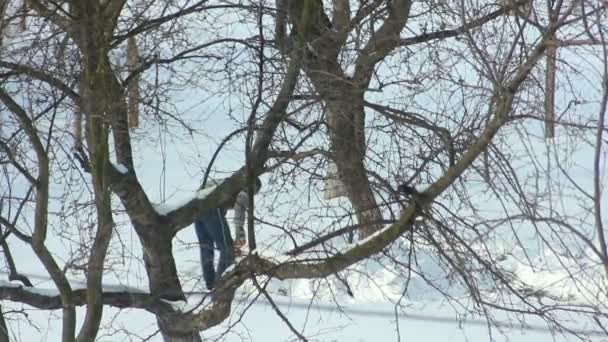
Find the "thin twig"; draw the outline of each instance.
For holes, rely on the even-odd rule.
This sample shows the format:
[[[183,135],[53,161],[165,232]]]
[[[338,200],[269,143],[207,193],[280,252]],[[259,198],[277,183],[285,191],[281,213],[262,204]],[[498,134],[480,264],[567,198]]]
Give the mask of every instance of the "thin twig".
[[[272,307],[276,313],[281,319],[298,338],[302,341],[309,342],[291,323],[288,319],[281,311],[270,295],[269,295],[265,289],[261,287],[259,283],[253,274],[251,277],[253,283],[259,292],[263,294],[263,295]]]

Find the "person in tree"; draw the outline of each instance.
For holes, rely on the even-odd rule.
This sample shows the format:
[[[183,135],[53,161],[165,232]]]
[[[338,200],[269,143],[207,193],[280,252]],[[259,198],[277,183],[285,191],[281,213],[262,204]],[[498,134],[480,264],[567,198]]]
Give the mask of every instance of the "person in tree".
[[[244,224],[249,202],[248,191],[242,190],[237,195],[233,201],[231,201],[229,206],[213,208],[201,213],[194,222],[196,234],[199,242],[201,263],[203,276],[207,289],[210,290],[214,289],[216,282],[227,268],[234,263],[234,256],[242,253],[241,250],[246,243],[246,235],[244,229]],[[233,223],[235,230],[235,240],[233,241],[228,223],[226,219],[226,210],[234,208],[234,216]],[[216,269],[214,264],[215,248],[219,251],[219,261]],[[261,183],[260,179],[256,177],[255,191],[256,195],[261,187]],[[212,181],[212,183],[219,184],[219,182]]]

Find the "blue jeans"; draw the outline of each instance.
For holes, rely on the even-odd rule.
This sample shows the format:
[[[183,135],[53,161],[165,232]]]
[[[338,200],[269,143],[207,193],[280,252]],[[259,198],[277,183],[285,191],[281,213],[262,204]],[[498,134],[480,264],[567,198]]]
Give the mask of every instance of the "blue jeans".
[[[214,289],[216,280],[220,278],[223,273],[234,261],[233,243],[228,224],[225,218],[225,211],[221,209],[217,208],[208,211],[199,216],[195,222],[195,230],[199,241],[202,270],[204,280],[208,289]],[[214,248],[217,248],[219,252],[219,262],[216,270],[214,266]]]

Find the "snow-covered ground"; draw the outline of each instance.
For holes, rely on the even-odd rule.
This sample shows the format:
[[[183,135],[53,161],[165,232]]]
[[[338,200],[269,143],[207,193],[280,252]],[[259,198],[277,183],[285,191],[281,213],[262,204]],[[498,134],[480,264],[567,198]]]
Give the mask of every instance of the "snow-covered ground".
[[[292,327],[309,341],[337,342],[346,341],[360,342],[371,341],[429,341],[472,342],[505,341],[537,342],[574,341],[575,337],[556,334],[542,322],[536,319],[531,319],[521,323],[498,321],[498,327],[488,328],[487,322],[480,318],[462,317],[438,301],[404,303],[403,309],[395,310],[395,306],[388,303],[352,303],[340,305],[339,311],[334,303],[314,303],[277,296],[274,302],[283,315],[288,318]],[[216,341],[237,342],[246,341],[283,342],[300,340],[296,334],[285,324],[273,308],[264,298],[255,300],[236,300],[234,315],[219,326],[201,333],[204,341]],[[106,309],[104,326],[109,329],[107,335],[99,337],[98,341],[108,342],[129,340],[140,341],[146,338],[150,341],[161,341],[160,335],[156,334],[154,317],[145,311],[125,310],[116,317],[117,309]],[[30,319],[40,318],[37,330],[23,323],[13,322],[10,327],[12,333],[23,341],[59,341],[61,335],[60,312],[50,319],[41,318],[47,313],[30,311]],[[608,340],[601,332],[587,330],[589,341],[604,342]],[[200,295],[191,295],[188,304],[195,305],[200,302]],[[573,329],[585,329],[574,324]],[[127,329],[132,336],[123,335]],[[84,317],[79,309],[79,318]]]

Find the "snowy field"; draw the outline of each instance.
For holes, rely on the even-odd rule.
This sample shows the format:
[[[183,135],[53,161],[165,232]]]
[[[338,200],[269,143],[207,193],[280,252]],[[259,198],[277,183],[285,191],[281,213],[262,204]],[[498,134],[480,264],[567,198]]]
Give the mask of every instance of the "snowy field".
[[[322,304],[288,299],[276,296],[275,303],[285,317],[289,319],[291,325],[309,341],[329,342],[418,341],[475,342],[500,341],[542,342],[567,341],[579,341],[576,337],[557,334],[539,320],[532,319],[518,324],[511,322],[498,322],[498,327],[488,328],[487,322],[482,319],[461,317],[440,302],[431,302],[407,303],[404,311],[396,315],[394,306],[388,303],[352,303],[341,305],[339,311],[333,303]],[[216,341],[237,342],[246,341],[283,342],[300,340],[281,319],[268,302],[261,298],[254,301],[236,301],[236,314],[219,326],[202,333],[203,341]],[[107,309],[103,326],[120,333],[121,329],[128,329],[132,335],[117,338],[121,335],[100,336],[98,341],[108,342],[119,341],[161,341],[160,335],[155,334],[154,316],[144,311],[128,310],[114,318],[115,309]],[[34,329],[23,324],[11,324],[12,332],[23,341],[59,341],[61,335],[60,312],[54,318]],[[588,341],[605,342],[608,338],[600,331],[586,330],[573,324],[573,330],[579,329],[587,335]],[[199,303],[200,297],[195,295],[188,298],[191,304]],[[34,319],[46,313],[30,312],[30,318]],[[79,319],[83,312],[79,310]]]

